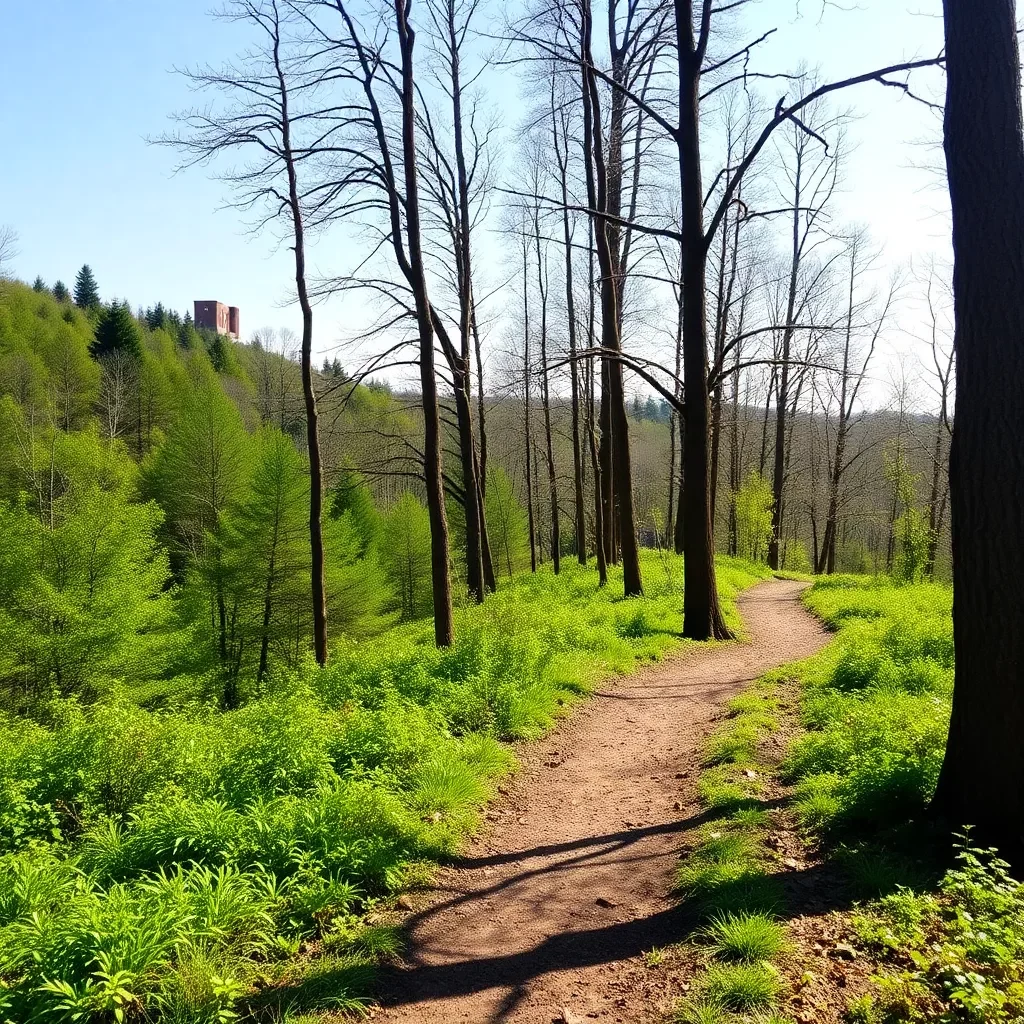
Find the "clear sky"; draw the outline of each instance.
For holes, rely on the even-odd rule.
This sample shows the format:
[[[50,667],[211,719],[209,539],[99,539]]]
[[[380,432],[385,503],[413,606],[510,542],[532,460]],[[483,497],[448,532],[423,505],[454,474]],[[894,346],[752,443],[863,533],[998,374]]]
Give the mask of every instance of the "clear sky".
[[[243,336],[260,326],[297,327],[297,308],[288,306],[290,253],[275,250],[273,238],[248,236],[239,213],[223,207],[224,187],[199,168],[174,176],[174,153],[145,141],[168,128],[167,114],[191,103],[186,81],[170,72],[174,65],[221,61],[240,48],[236,29],[209,16],[210,0],[53,0],[5,5],[1,80],[4,100],[0,108],[0,224],[11,224],[21,237],[14,273],[30,282],[38,273],[51,285],[58,277],[70,286],[78,267],[88,261],[95,271],[104,298],[125,297],[136,307],[161,301],[184,312],[198,298],[214,298],[241,307]],[[914,143],[937,135],[935,115],[891,89],[865,84],[846,97],[860,115],[850,134],[857,148],[848,165],[842,219],[866,222],[892,262],[948,248],[945,203],[936,175],[914,165],[936,164],[941,155]],[[890,63],[939,52],[942,33],[939,0],[859,0],[840,4],[811,0],[763,0],[749,9],[747,39],[775,26],[778,30],[751,65],[769,70],[792,69],[804,61],[822,80],[840,78]],[[335,304],[321,316],[315,346],[323,353],[336,341],[347,311]],[[352,243],[331,235],[314,250],[314,265],[329,270],[333,247]],[[499,103],[511,129],[520,115],[515,99],[504,88]],[[934,73],[919,77],[920,90],[937,99],[942,80]],[[769,82],[768,96],[783,91]]]

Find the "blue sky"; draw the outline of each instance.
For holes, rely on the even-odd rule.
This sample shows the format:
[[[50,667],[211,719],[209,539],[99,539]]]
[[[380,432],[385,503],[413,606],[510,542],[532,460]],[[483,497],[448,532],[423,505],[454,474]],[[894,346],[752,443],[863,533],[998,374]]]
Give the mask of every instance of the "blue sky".
[[[91,263],[105,298],[127,297],[135,307],[161,301],[183,311],[197,298],[214,298],[241,307],[243,335],[260,326],[297,327],[297,309],[288,306],[290,253],[275,250],[273,238],[248,236],[238,212],[222,209],[225,191],[200,168],[174,176],[174,154],[145,140],[168,128],[167,114],[191,102],[186,82],[170,72],[174,65],[221,61],[239,48],[236,28],[211,18],[209,0],[53,0],[46,4],[9,4],[5,10],[0,125],[4,156],[0,164],[0,224],[11,224],[20,236],[16,275],[71,283],[80,264]],[[944,200],[935,175],[912,165],[937,163],[938,154],[914,143],[935,133],[935,119],[922,107],[881,86],[866,85],[847,95],[847,102],[861,114],[850,133],[857,147],[848,165],[842,219],[868,223],[892,263],[948,247]],[[821,80],[843,77],[890,62],[936,54],[941,44],[940,0],[862,0],[846,12],[814,0],[764,0],[750,8],[744,40],[774,26],[779,29],[756,60],[765,69],[794,68],[802,61],[819,68]],[[336,341],[348,311],[334,304],[321,315],[316,347],[323,353]],[[323,270],[331,267],[333,246],[349,245],[338,235],[321,242],[312,257]],[[516,100],[504,89],[501,104],[509,128],[519,116]],[[941,89],[941,78],[920,78],[921,91]]]

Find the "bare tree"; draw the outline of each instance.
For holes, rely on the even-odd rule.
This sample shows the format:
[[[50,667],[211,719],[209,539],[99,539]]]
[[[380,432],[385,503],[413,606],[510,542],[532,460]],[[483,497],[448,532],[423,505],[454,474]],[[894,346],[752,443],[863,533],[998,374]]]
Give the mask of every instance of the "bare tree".
[[[934,578],[938,549],[944,524],[949,493],[949,449],[953,431],[949,413],[956,353],[952,344],[943,345],[945,333],[941,321],[941,314],[936,298],[937,274],[933,266],[929,274],[926,292],[926,302],[929,313],[930,329],[929,347],[939,405],[935,428],[931,457],[931,479],[928,503],[929,539],[925,572]]]
[[[452,277],[458,304],[457,347],[442,346],[452,375],[463,482],[463,501],[466,523],[467,585],[479,603],[483,601],[486,589],[495,590],[496,583],[487,536],[482,475],[484,458],[477,453],[472,413],[472,347],[475,342],[478,365],[481,358],[472,258],[472,236],[483,194],[487,193],[487,150],[491,129],[478,124],[477,107],[463,80],[464,51],[479,7],[479,0],[427,0],[426,9],[431,23],[435,54],[440,66],[436,77],[451,106],[449,123],[453,153],[448,152],[428,111],[422,117],[423,134],[429,144],[427,162],[432,174],[425,177],[424,194],[430,196],[439,212],[454,261]],[[478,402],[481,453],[486,453],[485,426],[481,375]]]
[[[785,316],[781,337],[776,408],[773,484],[772,532],[768,547],[768,565],[774,569],[780,569],[780,547],[785,510],[787,416],[790,398],[792,347],[796,331],[808,299],[816,293],[818,284],[830,261],[825,261],[814,274],[814,280],[803,288],[803,302],[800,301],[801,274],[806,261],[816,244],[827,237],[821,230],[838,181],[839,159],[826,148],[822,148],[817,128],[813,136],[797,121],[790,128],[788,141],[790,162],[784,163],[791,190],[785,201],[791,204],[791,236],[790,261]]]
[[[323,483],[317,404],[312,369],[313,311],[307,280],[306,255],[306,196],[299,174],[316,152],[316,138],[305,139],[309,126],[317,123],[317,112],[308,105],[320,82],[309,74],[303,46],[289,33],[292,5],[274,0],[229,0],[222,17],[245,27],[256,40],[240,59],[221,68],[203,67],[183,72],[195,89],[222,96],[221,106],[191,110],[177,116],[181,131],[157,140],[183,150],[187,166],[209,163],[234,150],[251,155],[247,164],[219,175],[235,191],[235,205],[244,210],[262,210],[257,228],[275,222],[283,224],[286,241],[293,254],[295,290],[302,316],[301,367],[311,485],[309,515],[314,654],[319,665],[327,662],[327,622],[322,521]]]
[[[100,387],[99,400],[103,429],[107,438],[112,440],[120,436],[126,427],[129,408],[136,398],[139,390],[139,365],[137,357],[122,349],[114,349],[100,358]]]
[[[9,266],[19,254],[18,243],[18,233],[9,225],[0,225],[0,279],[5,278]]]
[[[868,451],[864,446],[854,453],[848,452],[850,434],[855,422],[855,409],[874,354],[879,336],[884,327],[895,297],[896,281],[892,281],[881,308],[868,326],[869,334],[866,346],[858,353],[855,337],[859,326],[855,321],[863,318],[864,304],[857,299],[858,278],[869,269],[876,254],[865,252],[867,241],[863,232],[854,232],[847,245],[848,279],[846,314],[838,372],[838,393],[835,397],[837,405],[834,443],[828,454],[828,499],[822,541],[816,557],[815,568],[816,573],[835,573],[836,567],[838,529],[843,480],[847,470]]]

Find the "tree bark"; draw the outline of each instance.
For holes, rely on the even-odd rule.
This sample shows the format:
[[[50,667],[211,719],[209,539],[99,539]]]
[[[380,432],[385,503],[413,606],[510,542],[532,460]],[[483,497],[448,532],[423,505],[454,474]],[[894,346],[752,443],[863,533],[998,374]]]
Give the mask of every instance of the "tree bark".
[[[684,310],[683,367],[686,427],[683,460],[685,483],[680,508],[684,517],[684,636],[699,640],[732,638],[720,608],[716,584],[710,512],[709,407],[707,353],[706,283],[707,245],[704,234],[699,125],[699,82],[708,25],[703,21],[700,41],[694,41],[692,0],[674,0],[676,39],[679,69],[679,124],[676,140],[678,149],[682,221],[683,273],[681,282]]]
[[[643,593],[633,501],[631,455],[623,380],[622,364],[615,358],[605,359],[604,377],[607,381],[607,418],[611,433],[611,465],[615,499],[610,510],[618,518],[623,571],[625,596],[635,596]],[[609,177],[600,136],[602,130],[597,80],[592,70],[592,18],[590,0],[584,0],[582,18],[582,42],[581,65],[583,69],[584,146],[586,152],[588,197],[592,209],[602,212],[609,211]],[[600,217],[596,226],[595,238],[600,274],[602,346],[616,357],[621,351],[617,270],[613,257],[614,234],[607,219]],[[611,531],[614,551],[614,531],[605,522],[606,537]],[[615,89],[613,96],[621,97],[621,93]]]
[[[933,806],[955,824],[973,823],[1014,857],[1021,854],[1024,817],[1024,605],[1020,598],[1020,582],[1024,575],[1024,533],[1021,516],[1024,487],[1024,257],[1024,150],[1017,31],[1014,0],[944,0],[947,84],[944,137],[953,222],[956,380],[951,468],[955,680],[949,737]]]
[[[768,548],[768,566],[777,571],[780,567],[780,543],[784,513],[785,450],[790,362],[797,288],[801,254],[800,235],[800,211],[802,160],[798,158],[795,171],[791,264],[787,298],[787,317],[783,332],[779,384],[776,402],[775,440],[773,470],[773,502],[771,532]]]
[[[318,412],[313,380],[312,357],[313,313],[306,282],[304,224],[299,194],[295,159],[291,143],[287,85],[280,54],[280,37],[275,34],[273,50],[275,69],[278,78],[281,104],[282,147],[287,176],[289,205],[293,227],[293,248],[296,289],[302,316],[301,353],[301,372],[306,424],[307,445],[310,468],[310,493],[309,526],[311,557],[311,587],[315,660],[321,667],[327,663],[327,622],[324,549],[322,528],[323,476],[319,435]]]
[[[557,480],[554,460],[550,408],[549,378],[547,356],[547,311],[548,283],[546,262],[542,252],[539,208],[535,207],[533,220],[538,288],[541,310],[540,333],[541,393],[545,441],[545,450],[548,475],[551,528],[550,538],[553,569],[556,575],[560,572],[560,533]]]
[[[454,630],[448,558],[448,527],[444,499],[441,447],[441,434],[434,355],[434,330],[433,314],[428,295],[423,263],[419,206],[415,133],[416,120],[413,57],[415,34],[408,21],[408,0],[393,0],[401,54],[402,138],[406,196],[405,209],[410,271],[409,282],[414,295],[420,339],[419,356],[422,407],[424,418],[424,470],[431,535],[432,590],[436,646],[449,647],[454,639]]]
[[[537,572],[537,547],[532,468],[531,393],[530,338],[528,280],[528,242],[524,229],[523,240],[524,337],[524,354],[523,373],[524,395],[524,433],[525,471],[527,494],[528,527],[530,540],[531,572]]]
[[[562,220],[565,268],[566,308],[570,370],[571,428],[573,455],[575,548],[579,565],[587,565],[585,504],[580,428],[580,399],[576,313],[575,306],[572,247],[573,239],[570,224],[567,178],[568,174],[568,140],[564,140],[564,151],[560,142],[558,123],[552,102],[552,119],[553,139],[558,166],[562,200]]]

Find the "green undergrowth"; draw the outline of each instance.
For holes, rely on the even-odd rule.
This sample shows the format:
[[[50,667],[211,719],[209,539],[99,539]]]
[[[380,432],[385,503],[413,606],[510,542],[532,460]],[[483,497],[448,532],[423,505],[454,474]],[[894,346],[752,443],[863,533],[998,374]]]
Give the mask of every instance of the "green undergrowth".
[[[819,581],[806,592],[805,602],[836,634],[835,641],[803,667],[802,722],[807,731],[792,747],[784,767],[785,778],[796,785],[796,812],[809,833],[829,841],[902,822],[921,812],[934,789],[942,759],[949,718],[953,673],[953,648],[950,588],[935,584],[899,585],[885,577],[871,578],[835,576]]]
[[[34,720],[0,718],[0,1021],[163,1021],[197,1024],[295,1020],[319,1010],[359,1011],[375,963],[398,952],[398,936],[384,926],[365,927],[367,910],[425,876],[429,864],[456,851],[499,778],[514,769],[515,757],[504,741],[540,736],[599,680],[659,656],[680,642],[682,565],[675,557],[644,553],[646,598],[622,600],[621,573],[612,572],[608,587],[598,589],[595,574],[568,564],[558,578],[548,571],[516,580],[479,606],[457,610],[457,642],[446,652],[434,649],[430,621],[403,625],[369,641],[335,643],[329,667],[273,677],[245,706],[228,712],[185,698],[148,710],[117,694],[91,707],[61,700],[38,707]],[[728,618],[737,623],[732,597],[764,574],[740,561],[722,560],[718,576]]]
[[[776,675],[769,674],[727,704],[727,721],[707,740],[698,792],[711,819],[696,833],[696,845],[678,866],[676,889],[701,923],[695,935],[700,945],[701,967],[686,998],[678,1006],[674,1015],[678,1024],[792,1024],[777,1008],[784,986],[777,962],[787,951],[784,927],[778,917],[784,910],[783,889],[775,873],[778,857],[764,843],[773,814],[772,802],[766,799],[765,780],[770,769],[759,750],[765,737],[778,728],[780,709],[776,693]]]
[[[1024,1020],[1024,890],[994,850],[975,849],[968,830],[958,838],[956,866],[942,873],[948,839],[920,820],[935,786],[942,761],[953,683],[953,648],[950,588],[932,584],[902,585],[885,578],[835,577],[819,581],[805,593],[806,605],[837,633],[833,644],[798,669],[802,680],[801,718],[806,732],[793,743],[783,766],[783,777],[795,785],[794,808],[809,840],[844,869],[853,892],[865,901],[854,908],[849,922],[859,944],[877,965],[872,990],[849,1004],[846,1020],[863,1024],[925,1023],[986,1024]]]
[[[864,1024],[889,1024],[930,1021],[993,1024],[1024,1019],[1024,887],[1010,876],[1007,864],[992,850],[973,848],[968,832],[959,837],[957,866],[946,873],[936,888],[917,891],[905,886],[855,912],[852,922],[860,943],[881,963],[874,990],[849,1007],[847,1020]]]

